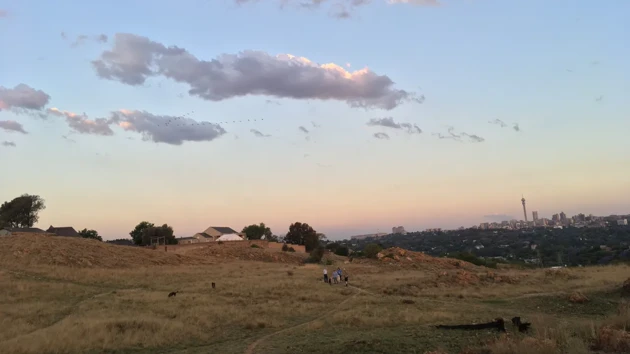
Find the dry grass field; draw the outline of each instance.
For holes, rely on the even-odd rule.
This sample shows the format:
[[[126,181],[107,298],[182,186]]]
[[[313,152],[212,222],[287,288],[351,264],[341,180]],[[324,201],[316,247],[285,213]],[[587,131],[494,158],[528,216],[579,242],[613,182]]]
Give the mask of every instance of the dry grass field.
[[[394,353],[584,353],[599,352],[622,353],[630,351],[630,314],[627,302],[621,295],[621,286],[630,275],[630,266],[614,266],[558,270],[490,270],[463,263],[446,263],[441,259],[406,264],[381,261],[358,261],[346,264],[343,258],[333,257],[333,265],[301,265],[289,259],[272,262],[240,260],[206,252],[182,255],[103,244],[97,241],[39,237],[18,239],[7,237],[0,239],[0,353]],[[508,326],[508,334],[487,331],[453,331],[435,329],[432,325],[485,322],[501,316],[508,321],[514,315],[532,323],[532,330],[525,335]],[[341,266],[350,276],[351,287],[323,284],[321,276],[324,266],[330,271]],[[180,291],[174,298],[166,296],[172,291]]]

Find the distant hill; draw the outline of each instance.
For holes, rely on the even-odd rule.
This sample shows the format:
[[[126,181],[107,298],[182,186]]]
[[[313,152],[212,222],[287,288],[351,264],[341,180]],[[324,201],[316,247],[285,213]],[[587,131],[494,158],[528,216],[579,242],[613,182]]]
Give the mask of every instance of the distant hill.
[[[410,232],[405,235],[395,234],[374,238],[346,241],[354,251],[362,251],[367,244],[375,243],[384,248],[398,247],[413,251],[418,251],[437,257],[447,256],[458,258],[460,254],[464,253],[479,257],[514,263],[531,264],[546,266],[567,265],[572,266],[606,264],[620,262],[630,262],[630,227],[613,225],[608,227],[596,228],[579,228],[571,227],[563,229],[540,228],[527,230],[486,230],[470,229],[440,232]]]

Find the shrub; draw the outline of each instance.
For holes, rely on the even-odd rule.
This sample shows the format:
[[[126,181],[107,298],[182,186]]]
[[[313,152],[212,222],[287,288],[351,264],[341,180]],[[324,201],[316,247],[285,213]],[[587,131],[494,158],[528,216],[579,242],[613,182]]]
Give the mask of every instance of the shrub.
[[[333,265],[333,261],[329,259],[326,259],[326,260],[325,264],[328,265]]]
[[[285,243],[284,245],[283,243],[282,250],[282,251],[287,252],[289,250],[289,246]]]
[[[377,258],[377,254],[381,251],[382,251],[382,247],[376,244],[372,243],[365,246],[364,253],[367,258]]]
[[[289,247],[288,250],[288,252],[295,252],[295,249],[293,247]]]
[[[287,273],[289,276],[293,276],[294,274],[295,273],[291,270],[288,270]]]
[[[218,244],[221,245],[223,244],[223,241],[218,241]]]
[[[347,256],[349,255],[349,251],[348,247],[344,246],[340,246],[333,252],[337,255],[342,256]]]
[[[260,246],[256,244],[253,244],[249,247],[254,248],[262,248]]]
[[[319,247],[312,250],[310,254],[306,261],[308,263],[319,263],[323,257],[325,250],[323,247]]]

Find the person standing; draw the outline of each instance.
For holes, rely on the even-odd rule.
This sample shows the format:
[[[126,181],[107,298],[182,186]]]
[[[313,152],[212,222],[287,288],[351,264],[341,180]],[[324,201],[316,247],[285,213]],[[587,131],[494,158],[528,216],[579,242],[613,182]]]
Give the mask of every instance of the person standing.
[[[327,283],[328,283],[328,277],[327,270],[328,269],[324,268],[323,273],[324,282]]]

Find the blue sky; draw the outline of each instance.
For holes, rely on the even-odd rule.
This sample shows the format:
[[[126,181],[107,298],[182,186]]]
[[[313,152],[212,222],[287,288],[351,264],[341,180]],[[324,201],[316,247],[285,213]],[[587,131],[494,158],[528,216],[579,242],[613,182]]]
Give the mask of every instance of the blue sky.
[[[530,209],[548,217],[554,212],[607,214],[629,212],[630,92],[629,44],[626,18],[630,8],[629,1],[553,1],[443,0],[440,6],[394,5],[378,0],[352,9],[346,20],[333,17],[339,1],[329,0],[317,8],[302,8],[297,0],[281,9],[278,1],[259,1],[237,5],[235,1],[169,1],[53,2],[0,0],[0,49],[0,85],[5,95],[21,83],[50,96],[44,106],[23,110],[16,103],[0,105],[0,142],[11,142],[0,146],[0,163],[11,172],[0,174],[0,200],[8,200],[22,193],[41,194],[49,207],[41,214],[39,227],[70,225],[96,229],[106,238],[124,237],[140,220],[173,225],[178,236],[188,236],[211,225],[237,228],[263,221],[277,234],[285,233],[290,222],[303,221],[335,238],[404,226],[409,230],[478,224],[493,214],[521,215],[519,196],[524,193]],[[369,84],[336,82],[327,86],[303,76],[297,89],[294,75],[271,75],[256,83],[258,91],[247,88],[249,76],[243,73],[239,82],[207,83],[217,92],[240,90],[250,94],[210,101],[188,93],[197,74],[176,82],[173,76],[153,74],[140,85],[129,85],[116,78],[100,77],[92,61],[103,60],[102,54],[127,38],[147,37],[152,43],[182,48],[200,62],[250,50],[308,58],[321,74],[320,64],[333,63],[349,72],[366,68],[393,81],[391,89],[426,97],[422,104],[409,99],[390,109],[353,107],[346,102],[348,86],[361,96]],[[143,139],[135,119],[157,120],[182,115],[225,133],[209,141],[185,141],[180,145]],[[53,107],[92,120],[103,117],[114,135],[77,132],[62,113],[54,114]],[[422,134],[366,123],[388,117],[421,128]],[[141,52],[129,43],[117,53],[119,61]],[[212,134],[216,130],[179,131],[174,127],[162,134]],[[28,134],[2,128],[2,121],[18,122]],[[189,70],[180,62],[168,62],[168,70]],[[89,37],[79,45],[71,45],[81,35]],[[374,133],[386,133],[390,139],[375,139]],[[499,118],[507,127],[488,123]],[[256,137],[252,128],[270,137]],[[275,98],[259,92],[276,92]],[[103,33],[108,42],[96,40]]]

